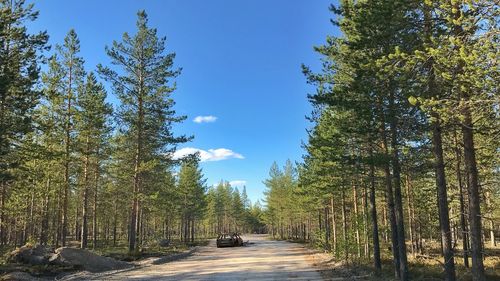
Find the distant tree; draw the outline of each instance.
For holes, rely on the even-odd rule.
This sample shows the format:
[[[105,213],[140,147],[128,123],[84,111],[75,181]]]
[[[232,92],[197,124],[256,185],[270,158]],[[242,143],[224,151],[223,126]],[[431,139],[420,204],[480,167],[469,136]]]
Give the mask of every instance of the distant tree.
[[[244,219],[245,213],[245,209],[243,201],[239,191],[237,188],[234,188],[232,195],[231,202],[231,206],[230,208],[233,219],[234,220],[233,225],[235,226],[234,231],[237,232],[241,232],[244,226],[245,221]]]
[[[246,190],[246,186],[243,186],[243,188],[241,194],[241,199],[243,203],[245,209],[247,209],[247,210],[251,208],[252,204],[249,198]]]
[[[80,154],[83,162],[82,189],[82,212],[81,216],[82,220],[81,241],[81,248],[86,248],[88,243],[88,222],[89,212],[88,208],[89,198],[92,189],[91,172],[91,166],[98,170],[100,169],[100,155],[104,149],[103,144],[107,142],[110,129],[107,121],[112,112],[112,106],[105,101],[107,95],[103,85],[98,83],[94,74],[91,73],[87,75],[86,80],[79,90],[77,105],[80,109],[76,117],[76,127],[78,134],[78,141]],[[97,190],[92,191],[96,194]]]
[[[180,202],[182,202],[179,206],[181,215],[183,235],[182,235],[184,242],[194,242],[195,224],[195,220],[201,220],[206,206],[205,203],[206,182],[196,160],[188,160],[182,164],[179,174],[179,179],[177,188]]]

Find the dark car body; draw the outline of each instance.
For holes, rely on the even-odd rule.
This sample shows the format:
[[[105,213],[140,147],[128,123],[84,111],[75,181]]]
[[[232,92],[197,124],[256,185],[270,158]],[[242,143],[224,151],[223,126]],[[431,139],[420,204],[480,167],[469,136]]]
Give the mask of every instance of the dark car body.
[[[243,241],[241,237],[238,234],[234,233],[232,234],[221,234],[218,236],[216,241],[217,245],[218,248],[223,247],[232,247],[241,246],[243,245]]]

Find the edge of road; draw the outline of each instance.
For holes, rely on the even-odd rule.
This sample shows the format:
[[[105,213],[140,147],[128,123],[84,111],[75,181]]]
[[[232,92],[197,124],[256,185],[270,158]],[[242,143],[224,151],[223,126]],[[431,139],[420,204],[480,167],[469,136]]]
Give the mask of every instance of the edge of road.
[[[129,268],[108,271],[97,273],[93,273],[86,271],[80,271],[71,273],[56,277],[55,280],[61,281],[65,281],[94,280],[102,280],[102,278],[111,275],[119,273],[137,270],[139,269],[162,264],[186,258],[192,255],[201,249],[204,246],[195,246],[186,251],[179,253],[167,256],[159,257],[154,257],[146,259],[136,263],[131,263],[133,266]]]

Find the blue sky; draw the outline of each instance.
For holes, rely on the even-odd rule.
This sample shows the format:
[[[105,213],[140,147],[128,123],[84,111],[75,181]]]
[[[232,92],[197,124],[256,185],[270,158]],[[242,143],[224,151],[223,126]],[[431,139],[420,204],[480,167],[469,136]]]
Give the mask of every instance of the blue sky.
[[[287,159],[300,160],[302,154],[301,141],[306,139],[306,129],[309,125],[304,117],[312,111],[305,95],[314,90],[307,84],[299,66],[304,63],[318,70],[320,66],[319,57],[313,50],[313,46],[323,44],[327,35],[333,35],[334,29],[329,21],[332,15],[327,9],[333,0],[139,0],[88,0],[82,1],[46,0],[35,2],[35,6],[40,12],[40,18],[29,26],[32,30],[48,30],[51,44],[61,43],[70,28],[75,28],[81,42],[81,52],[87,70],[94,70],[98,62],[106,65],[109,61],[104,52],[104,46],[111,44],[112,40],[119,40],[124,31],[134,33],[137,10],[144,9],[148,12],[150,25],[157,28],[159,35],[167,36],[167,51],[177,53],[175,65],[184,69],[177,80],[178,89],[174,94],[177,113],[189,116],[188,120],[176,127],[175,132],[196,136],[193,142],[180,146],[184,151],[200,149],[206,161],[201,164],[209,185],[222,180],[244,182],[252,202],[260,199],[265,188],[262,182],[267,176],[272,162],[276,161],[282,166]],[[212,116],[217,119],[206,118],[196,121],[212,121],[197,123],[194,119],[198,116]],[[111,92],[109,101],[116,102]]]

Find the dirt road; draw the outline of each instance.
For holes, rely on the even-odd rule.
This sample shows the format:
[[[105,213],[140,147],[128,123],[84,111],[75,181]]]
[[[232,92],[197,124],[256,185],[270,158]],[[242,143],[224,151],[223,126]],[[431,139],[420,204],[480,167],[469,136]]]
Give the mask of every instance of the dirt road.
[[[196,253],[184,259],[157,265],[153,265],[123,272],[91,277],[87,275],[85,279],[102,280],[169,280],[173,281],[182,280],[217,280],[226,281],[249,280],[322,280],[321,276],[306,259],[308,255],[304,248],[297,244],[285,242],[267,240],[265,235],[250,235],[242,238],[251,242],[248,246],[232,248],[218,248],[212,243],[208,246],[200,248]]]

